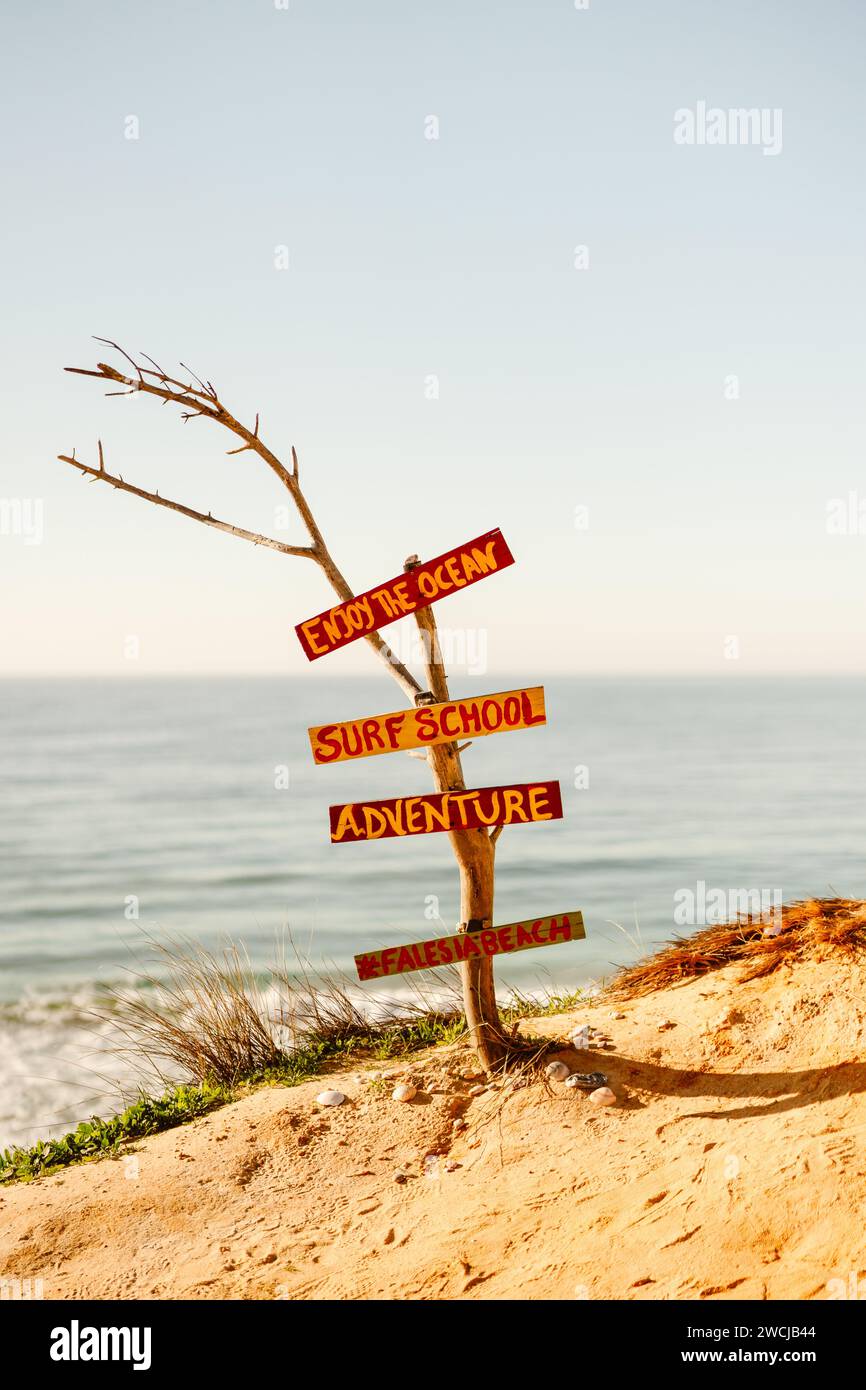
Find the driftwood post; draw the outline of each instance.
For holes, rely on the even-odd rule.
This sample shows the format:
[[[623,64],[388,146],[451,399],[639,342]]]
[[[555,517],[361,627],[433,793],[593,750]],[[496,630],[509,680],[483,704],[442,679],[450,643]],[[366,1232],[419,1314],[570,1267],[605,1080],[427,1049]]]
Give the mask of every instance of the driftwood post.
[[[209,419],[229,430],[242,443],[228,454],[256,453],[274,473],[291,496],[309,538],[309,545],[293,545],[238,527],[131,484],[106,470],[102,442],[98,441],[98,467],[85,464],[72,454],[57,456],[92,481],[99,481],[212,527],[288,555],[310,559],[320,567],[340,602],[352,600],[355,594],[334,561],[301,488],[297,454],[292,447],[292,468],[288,468],[259,438],[259,415],[252,430],[240,423],[224,406],[211,382],[203,381],[181,364],[190,382],[171,377],[152,359],[142,354],[147,366],[139,363],[111,340],[97,339],[122,354],[132,371],[131,375],[100,361],[95,370],[67,368],[69,372],[94,377],[119,387],[107,395],[123,395],[141,392],[182,407],[182,419]],[[449,839],[458,865],[461,891],[461,928],[470,929],[493,920],[495,844],[502,827],[491,830],[462,830],[449,832]],[[505,1057],[506,1043],[496,1003],[491,959],[474,957],[461,964],[465,1014],[472,1041],[481,1062],[488,1070],[498,1065]],[[450,699],[432,608],[419,609],[415,614],[424,644],[426,691],[374,630],[365,637],[409,700],[422,703],[429,692],[437,702]],[[437,792],[465,789],[458,745],[448,744],[426,750]],[[410,569],[418,560],[413,556],[405,565]]]
[[[495,845],[501,826],[490,832],[480,829],[449,831],[449,837],[460,873],[461,929],[468,930],[493,925]],[[481,1061],[488,1069],[500,1061],[503,1054],[502,1032],[496,1003],[492,960],[487,957],[472,957],[461,964],[464,1008],[466,1020]],[[421,637],[428,688],[436,703],[449,701],[450,697],[433,608],[429,606],[414,612]],[[466,790],[458,745],[451,743],[428,748],[427,755],[437,792]],[[418,565],[418,557],[412,556],[404,563],[407,570]]]

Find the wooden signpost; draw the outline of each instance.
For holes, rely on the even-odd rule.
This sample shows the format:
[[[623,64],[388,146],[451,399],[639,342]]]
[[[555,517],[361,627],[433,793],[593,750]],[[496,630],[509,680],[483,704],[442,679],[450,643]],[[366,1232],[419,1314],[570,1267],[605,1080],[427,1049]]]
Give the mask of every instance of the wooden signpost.
[[[422,942],[355,955],[355,962],[359,978],[362,982],[402,973],[460,963],[474,955],[491,956],[585,938],[582,913],[576,911],[437,938]]]
[[[559,783],[554,781],[485,788],[330,806],[331,841],[337,843],[458,830],[485,828],[561,818],[563,814]]]
[[[347,722],[313,727],[308,730],[314,761],[323,764],[403,750],[440,745],[461,738],[477,738],[500,732],[524,729],[547,723],[543,687],[532,687],[436,704],[431,704]]]
[[[335,606],[297,625],[295,630],[309,660],[314,660],[387,625],[513,564],[514,559],[500,531],[495,529],[457,549],[423,563],[376,588]]]
[[[434,703],[431,694],[417,696],[416,707],[308,729],[314,763],[323,765],[400,751],[428,748],[546,724],[544,689],[538,686]],[[441,832],[457,832],[558,819],[563,815],[560,785],[555,780],[332,805],[329,809],[331,841],[337,844]],[[297,636],[311,662],[412,612],[418,614],[438,600],[515,562],[500,531],[495,530],[430,562],[409,564],[401,576],[296,625]],[[355,955],[356,968],[361,982],[585,938],[582,914],[576,911],[493,927],[478,920],[467,924],[455,935]],[[448,694],[443,680],[440,694]]]

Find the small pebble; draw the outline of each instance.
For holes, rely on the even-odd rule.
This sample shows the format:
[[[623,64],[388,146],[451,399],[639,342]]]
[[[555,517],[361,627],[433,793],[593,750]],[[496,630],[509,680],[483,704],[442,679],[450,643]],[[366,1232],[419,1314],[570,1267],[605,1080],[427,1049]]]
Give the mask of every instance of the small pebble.
[[[611,1017],[615,1020],[621,1020],[625,1019],[626,1015],[621,1012],[612,1012]]]
[[[565,1081],[570,1073],[569,1067],[563,1061],[553,1061],[546,1068],[546,1074],[549,1079],[555,1081]]]
[[[592,1092],[589,1096],[589,1101],[597,1106],[609,1106],[616,1104],[616,1097],[613,1091],[608,1087],[602,1087]]]
[[[472,1097],[476,1097],[484,1094],[487,1088],[483,1084],[478,1084],[471,1087],[468,1094]]]
[[[450,1159],[445,1165],[446,1172],[454,1172],[462,1166],[460,1163]]]
[[[392,1098],[396,1101],[406,1103],[411,1101],[417,1093],[417,1089],[412,1083],[400,1083],[394,1089],[392,1093]]]
[[[324,1106],[336,1106],[342,1104],[346,1099],[344,1094],[335,1090],[327,1090],[320,1093],[316,1098],[318,1104]]]
[[[657,1022],[657,1031],[665,1031],[676,1026],[673,1021],[667,1019]]]
[[[407,1175],[401,1172],[397,1172],[394,1174],[393,1181],[399,1184],[405,1184],[407,1181]]]

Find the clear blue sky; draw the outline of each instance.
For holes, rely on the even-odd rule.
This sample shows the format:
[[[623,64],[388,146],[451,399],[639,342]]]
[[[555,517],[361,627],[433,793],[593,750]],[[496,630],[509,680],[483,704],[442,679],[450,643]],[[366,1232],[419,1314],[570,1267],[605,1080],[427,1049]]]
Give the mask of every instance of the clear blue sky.
[[[298,445],[309,499],[349,580],[363,589],[398,572],[407,552],[433,555],[500,525],[518,564],[439,608],[443,627],[486,628],[490,670],[666,672],[865,671],[866,535],[827,535],[827,503],[854,490],[866,501],[863,406],[866,9],[853,1],[619,0],[507,2],[357,0],[186,0],[182,5],[49,1],[4,13],[2,112],[4,162],[1,498],[42,501],[43,544],[0,534],[2,670],[17,672],[306,671],[292,626],[331,601],[319,572],[84,481],[53,458],[74,445],[88,459],[102,436],[110,465],[140,484],[272,535],[279,485],[252,457],[225,458],[230,443],[205,421],[184,424],[150,400],[105,400],[97,383],[61,373],[103,355],[87,335],[101,333],[210,377],[243,419],[261,410],[263,435],[279,453]],[[783,150],[770,158],[757,146],[677,146],[673,112],[697,105],[782,109]],[[373,668],[362,646],[327,658],[332,677]],[[126,636],[140,638],[138,662],[123,659]],[[574,246],[589,247],[589,269],[574,269]],[[275,246],[289,247],[289,270],[274,268]],[[575,506],[589,508],[589,530],[574,529]],[[724,659],[729,635],[740,639],[739,661]],[[439,140],[424,138],[427,116],[439,118]],[[725,379],[739,378],[739,400],[725,399]],[[127,116],[139,119],[140,139],[125,139]],[[439,399],[424,396],[430,374],[439,377]]]

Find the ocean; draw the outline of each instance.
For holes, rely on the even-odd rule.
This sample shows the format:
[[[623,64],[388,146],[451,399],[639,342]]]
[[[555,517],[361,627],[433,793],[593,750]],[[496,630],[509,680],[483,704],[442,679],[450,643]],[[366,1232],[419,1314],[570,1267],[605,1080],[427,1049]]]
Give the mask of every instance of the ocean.
[[[231,937],[262,970],[290,942],[314,966],[353,973],[354,953],[453,932],[459,909],[457,876],[446,835],[335,845],[328,840],[330,803],[431,791],[425,763],[401,753],[327,766],[313,765],[306,727],[402,707],[399,692],[384,674],[367,679],[197,678],[8,680],[0,684],[0,865],[0,1147],[63,1131],[93,1113],[108,1114],[135,1091],[138,1072],[109,1046],[111,1027],[94,1019],[109,988],[131,988],[142,965],[151,968],[145,936],[194,938],[214,948]],[[463,756],[468,786],[559,779],[564,819],[504,829],[497,847],[496,922],[503,923],[580,908],[587,940],[496,959],[500,987],[569,989],[603,977],[674,934],[685,935],[727,911],[809,895],[864,895],[864,679],[737,677],[723,678],[552,678],[545,681],[548,725],[476,740]],[[503,675],[451,682],[455,697],[518,687],[521,677]]]

